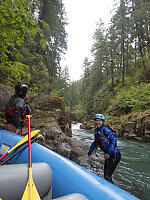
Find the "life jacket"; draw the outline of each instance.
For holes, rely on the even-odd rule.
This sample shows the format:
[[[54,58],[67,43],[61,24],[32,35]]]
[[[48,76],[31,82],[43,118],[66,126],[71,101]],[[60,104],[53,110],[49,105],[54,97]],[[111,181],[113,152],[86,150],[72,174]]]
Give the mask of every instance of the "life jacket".
[[[95,129],[95,141],[99,143],[98,144],[101,150],[105,151],[104,152],[109,148],[110,144],[109,140],[107,136],[103,134],[100,133],[102,132],[97,129]]]
[[[16,112],[18,108],[18,104],[22,101],[20,97],[13,96],[8,103],[8,105],[6,107],[5,112],[5,116],[8,122],[9,123],[15,124],[14,123],[15,119],[16,121],[15,116],[15,110]],[[20,120],[21,126],[22,128],[24,125],[25,117],[27,113],[27,110],[25,102],[23,104],[22,111],[20,112],[21,116]],[[22,103],[19,105],[22,106]]]
[[[22,113],[21,116],[21,122],[22,128],[24,125],[25,121],[25,117],[28,112],[27,108],[25,108]]]
[[[96,130],[95,128],[95,134],[99,134],[102,136],[100,137],[104,137],[108,139],[109,138],[105,135],[104,134],[102,135],[99,133],[98,132],[97,128]],[[114,131],[116,135],[116,130],[109,125],[104,125],[107,126],[113,133]]]
[[[12,106],[8,105],[5,110],[5,116],[8,117],[13,117],[15,108],[15,106]]]
[[[102,129],[98,130],[99,129],[95,129],[95,140],[98,144],[101,150],[103,150],[106,154],[109,150],[110,153],[111,148],[110,150],[111,146],[111,141],[108,135],[107,137],[107,134],[103,133]],[[115,139],[113,140],[116,140],[116,133],[115,129],[114,129],[110,126],[109,125],[105,125],[103,128],[105,129],[106,126],[108,128],[113,132],[115,133],[111,136]],[[114,147],[115,149],[111,152],[114,153],[115,153],[116,150],[118,152],[119,150],[117,146],[117,145],[116,143]]]
[[[116,130],[109,125],[107,123],[107,125],[112,131],[116,133]]]
[[[8,105],[5,110],[5,116],[9,118],[9,117],[12,118],[13,118],[16,107],[14,106],[10,106]],[[25,108],[21,114],[21,122],[24,122],[25,121],[25,117],[27,113],[27,109]]]

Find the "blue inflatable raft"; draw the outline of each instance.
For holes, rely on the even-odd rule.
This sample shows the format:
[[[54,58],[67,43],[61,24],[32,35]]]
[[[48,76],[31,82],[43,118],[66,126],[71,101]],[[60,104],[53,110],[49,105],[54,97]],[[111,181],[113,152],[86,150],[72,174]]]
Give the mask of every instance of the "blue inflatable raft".
[[[33,142],[32,146],[32,163],[46,163],[50,166],[52,173],[52,199],[56,199],[56,198],[60,199],[66,195],[70,195],[76,193],[83,195],[85,199],[92,200],[136,200],[138,199],[127,192],[108,182],[102,178],[89,171],[68,159],[41,145]],[[4,130],[0,130],[0,157],[4,154],[7,148],[11,148],[18,143],[21,137],[9,132]],[[21,164],[28,163],[28,148],[27,148],[21,152],[11,159],[10,164],[19,167],[17,166],[21,166],[15,164]],[[83,198],[77,196],[74,198],[67,198],[70,199],[74,199],[78,200]],[[34,173],[34,166],[33,171]],[[1,173],[1,168],[0,171]]]

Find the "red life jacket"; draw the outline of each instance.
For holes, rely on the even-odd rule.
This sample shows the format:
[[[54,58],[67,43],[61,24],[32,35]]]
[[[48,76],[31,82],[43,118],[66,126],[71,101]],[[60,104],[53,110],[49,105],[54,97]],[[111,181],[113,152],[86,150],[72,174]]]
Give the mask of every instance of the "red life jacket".
[[[5,116],[8,117],[13,117],[15,108],[15,106],[12,107],[8,105],[5,110]]]
[[[21,120],[23,126],[25,122],[25,117],[27,113],[27,108],[25,108],[22,113],[21,116]]]
[[[8,105],[5,110],[5,114],[6,118],[8,117],[9,118],[13,118],[16,107],[14,106],[12,106]],[[27,112],[27,108],[25,108],[21,114],[21,122],[24,123],[26,114]]]
[[[112,131],[116,133],[116,130],[109,125],[107,125]]]

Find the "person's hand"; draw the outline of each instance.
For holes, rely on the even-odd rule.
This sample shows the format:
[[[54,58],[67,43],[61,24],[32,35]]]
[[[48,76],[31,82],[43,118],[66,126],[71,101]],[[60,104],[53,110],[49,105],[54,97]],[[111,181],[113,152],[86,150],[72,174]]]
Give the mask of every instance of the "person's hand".
[[[88,156],[91,156],[91,154],[92,153],[88,152]]]
[[[20,129],[16,129],[16,134],[19,135],[20,135]]]
[[[109,159],[110,157],[110,155],[109,154],[105,154],[104,157],[105,159]]]
[[[24,99],[26,103],[27,105],[29,100],[28,96],[27,94]]]
[[[91,153],[88,152],[88,158],[92,157],[91,156]]]

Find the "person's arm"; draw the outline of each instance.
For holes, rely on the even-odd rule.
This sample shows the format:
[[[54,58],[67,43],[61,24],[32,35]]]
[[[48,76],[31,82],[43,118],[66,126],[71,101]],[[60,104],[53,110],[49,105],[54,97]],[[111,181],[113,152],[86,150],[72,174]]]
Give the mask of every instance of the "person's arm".
[[[24,99],[24,100],[26,104],[27,114],[26,112],[27,115],[31,114],[31,109],[28,103],[29,103],[29,99],[27,94]]]
[[[88,156],[91,156],[93,152],[95,149],[96,147],[97,149],[97,143],[95,141],[91,144],[88,154]]]
[[[27,103],[26,105],[27,113],[25,114],[30,115],[31,114],[31,110],[29,105]]]

